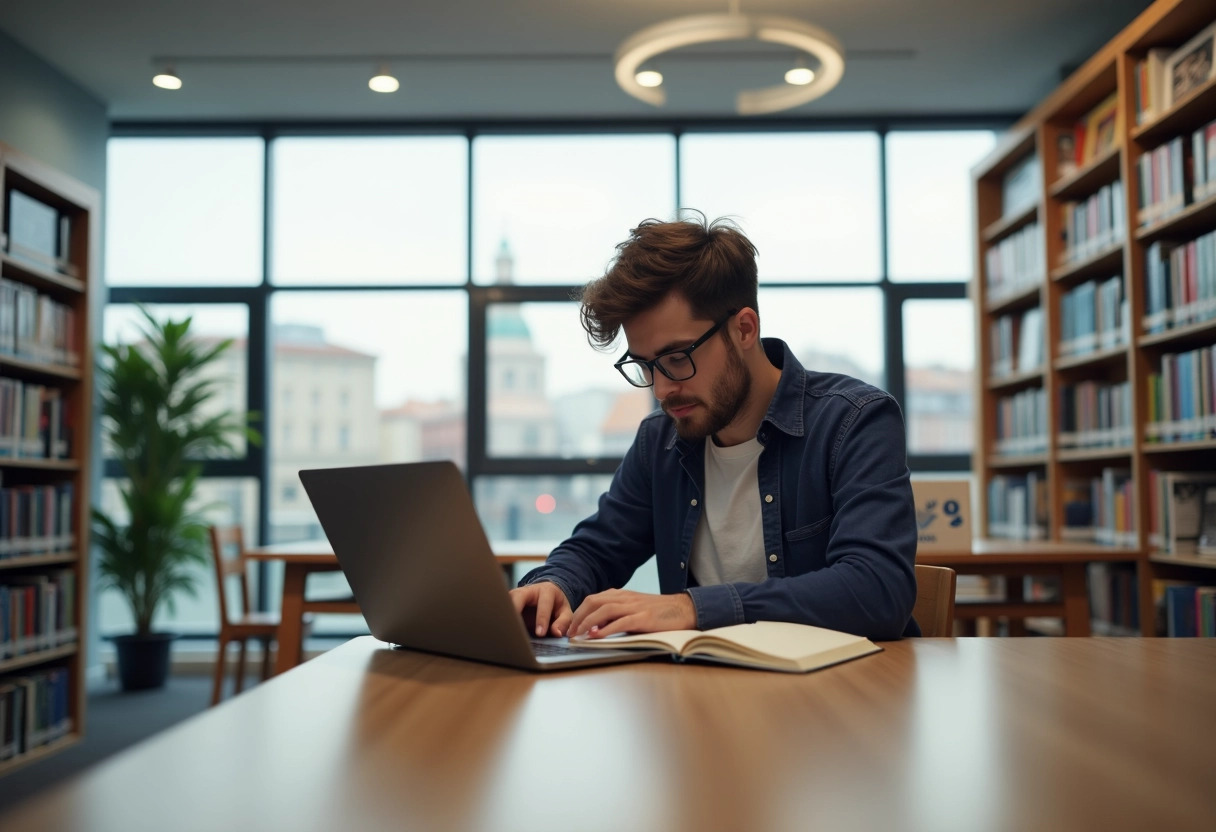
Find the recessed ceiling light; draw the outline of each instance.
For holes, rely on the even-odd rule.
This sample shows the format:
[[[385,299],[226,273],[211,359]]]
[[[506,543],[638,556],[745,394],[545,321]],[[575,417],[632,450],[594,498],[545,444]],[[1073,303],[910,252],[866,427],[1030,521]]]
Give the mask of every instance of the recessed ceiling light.
[[[399,81],[394,76],[390,74],[387,65],[382,65],[378,67],[375,75],[369,80],[368,85],[371,90],[381,93],[389,93],[396,92],[399,88]]]

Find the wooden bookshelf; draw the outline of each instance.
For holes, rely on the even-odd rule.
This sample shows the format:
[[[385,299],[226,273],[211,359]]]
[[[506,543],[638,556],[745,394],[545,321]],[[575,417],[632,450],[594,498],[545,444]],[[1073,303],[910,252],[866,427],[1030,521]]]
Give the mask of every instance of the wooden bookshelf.
[[[1216,319],[1195,321],[1197,315],[1180,310],[1174,327],[1150,334],[1145,328],[1151,278],[1171,249],[1216,231],[1216,193],[1176,208],[1172,214],[1146,225],[1140,224],[1142,158],[1181,137],[1190,174],[1191,134],[1216,119],[1216,79],[1204,82],[1147,123],[1137,125],[1139,65],[1152,49],[1176,49],[1216,19],[1216,6],[1208,0],[1157,0],[1013,127],[987,158],[974,167],[976,274],[970,293],[976,312],[977,367],[992,367],[990,334],[1000,316],[1038,306],[1042,315],[1042,350],[1049,368],[1039,378],[1010,381],[992,377],[977,385],[977,450],[974,467],[981,497],[976,517],[980,535],[987,534],[989,517],[1007,514],[1011,507],[1033,513],[1030,497],[1046,487],[1046,503],[1018,529],[1046,520],[1047,540],[1065,546],[1064,525],[1086,515],[1080,484],[1098,482],[1103,504],[1090,509],[1133,535],[1138,545],[1105,548],[1113,561],[1134,562],[1139,632],[1155,636],[1154,582],[1165,577],[1216,585],[1216,560],[1175,558],[1150,552],[1147,524],[1154,498],[1148,483],[1150,471],[1216,471],[1216,437],[1182,442],[1149,441],[1145,428],[1149,425],[1153,377],[1162,374],[1163,360],[1216,346]],[[993,297],[986,272],[990,249],[1031,221],[1041,224],[1045,286],[1029,288],[1015,297]],[[1047,452],[1022,456],[996,454],[1002,403],[1013,390],[1042,390],[1048,436]],[[1130,338],[1080,355],[1060,353],[1061,333],[1092,332],[1093,320],[1077,317],[1078,287],[1088,293],[1092,282],[1096,309],[1081,309],[1101,324],[1112,319]],[[1038,157],[1039,203],[1015,216],[1004,216],[1000,209],[1007,176],[1031,156]],[[1105,398],[1112,423],[1066,427],[1062,388],[1089,384]],[[1063,432],[1130,426],[1132,443],[1118,447],[1064,447],[1059,440]],[[1083,137],[1108,137],[1084,162],[1067,155]],[[1098,201],[1100,237],[1076,220],[1078,206],[1087,207]],[[1093,631],[1127,635],[1127,621],[1104,621]],[[1067,246],[1087,243],[1090,250],[1081,258],[1066,259]],[[1153,243],[1162,243],[1158,262],[1147,262]],[[1101,122],[1100,114],[1109,114],[1113,95],[1114,118]],[[1111,132],[1087,131],[1104,123]],[[1184,198],[1194,196],[1188,181]],[[1065,239],[1075,229],[1080,240]]]
[[[14,689],[21,689],[27,705],[35,691],[49,686],[52,701],[66,701],[66,711],[51,713],[51,723],[38,726],[40,735],[9,759],[0,760],[0,776],[57,753],[82,739],[85,722],[84,692],[89,528],[89,461],[92,418],[92,328],[98,301],[100,199],[97,192],[13,148],[0,144],[0,228],[10,233],[0,235],[0,377],[7,395],[20,397],[22,426],[29,428],[25,446],[18,447],[12,436],[1,436],[0,498],[31,506],[48,524],[49,529],[21,529],[9,518],[0,524],[0,537],[5,553],[0,559],[0,601],[34,608],[30,620],[43,620],[42,611],[54,609],[51,646],[18,653],[9,644],[0,660],[0,693],[11,706]],[[10,213],[30,209],[30,199],[40,204],[23,222],[44,218],[56,241],[55,253],[24,250],[21,239],[13,239]]]

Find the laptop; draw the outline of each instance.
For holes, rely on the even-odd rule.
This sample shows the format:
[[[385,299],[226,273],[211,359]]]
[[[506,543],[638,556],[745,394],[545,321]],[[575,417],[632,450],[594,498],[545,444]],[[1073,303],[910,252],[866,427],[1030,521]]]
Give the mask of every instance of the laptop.
[[[373,636],[401,647],[535,671],[545,671],[639,660],[666,653],[600,649],[581,649],[564,638],[536,638],[530,635],[510,599],[502,571],[491,549],[460,470],[448,461],[301,470],[299,476]]]

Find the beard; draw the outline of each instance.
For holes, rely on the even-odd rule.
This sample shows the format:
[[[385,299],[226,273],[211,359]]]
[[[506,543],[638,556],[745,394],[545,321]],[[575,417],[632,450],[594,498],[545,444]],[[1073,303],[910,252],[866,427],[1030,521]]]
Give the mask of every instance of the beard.
[[[670,408],[678,408],[694,404],[702,406],[688,417],[680,418],[672,417],[678,437],[686,441],[698,441],[715,434],[726,428],[736,418],[748,399],[751,388],[751,375],[733,343],[727,341],[727,361],[723,375],[712,385],[711,398],[708,402],[695,398],[669,397],[662,402],[662,409],[670,415]]]

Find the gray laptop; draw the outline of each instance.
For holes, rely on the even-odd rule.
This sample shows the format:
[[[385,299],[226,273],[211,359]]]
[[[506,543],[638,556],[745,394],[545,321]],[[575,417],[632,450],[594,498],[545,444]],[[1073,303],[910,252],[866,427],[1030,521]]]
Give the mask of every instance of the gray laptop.
[[[299,476],[374,637],[404,647],[537,671],[640,660],[651,654],[635,651],[580,648],[563,638],[532,638],[510,600],[503,573],[491,549],[460,471],[449,461],[305,470]]]

